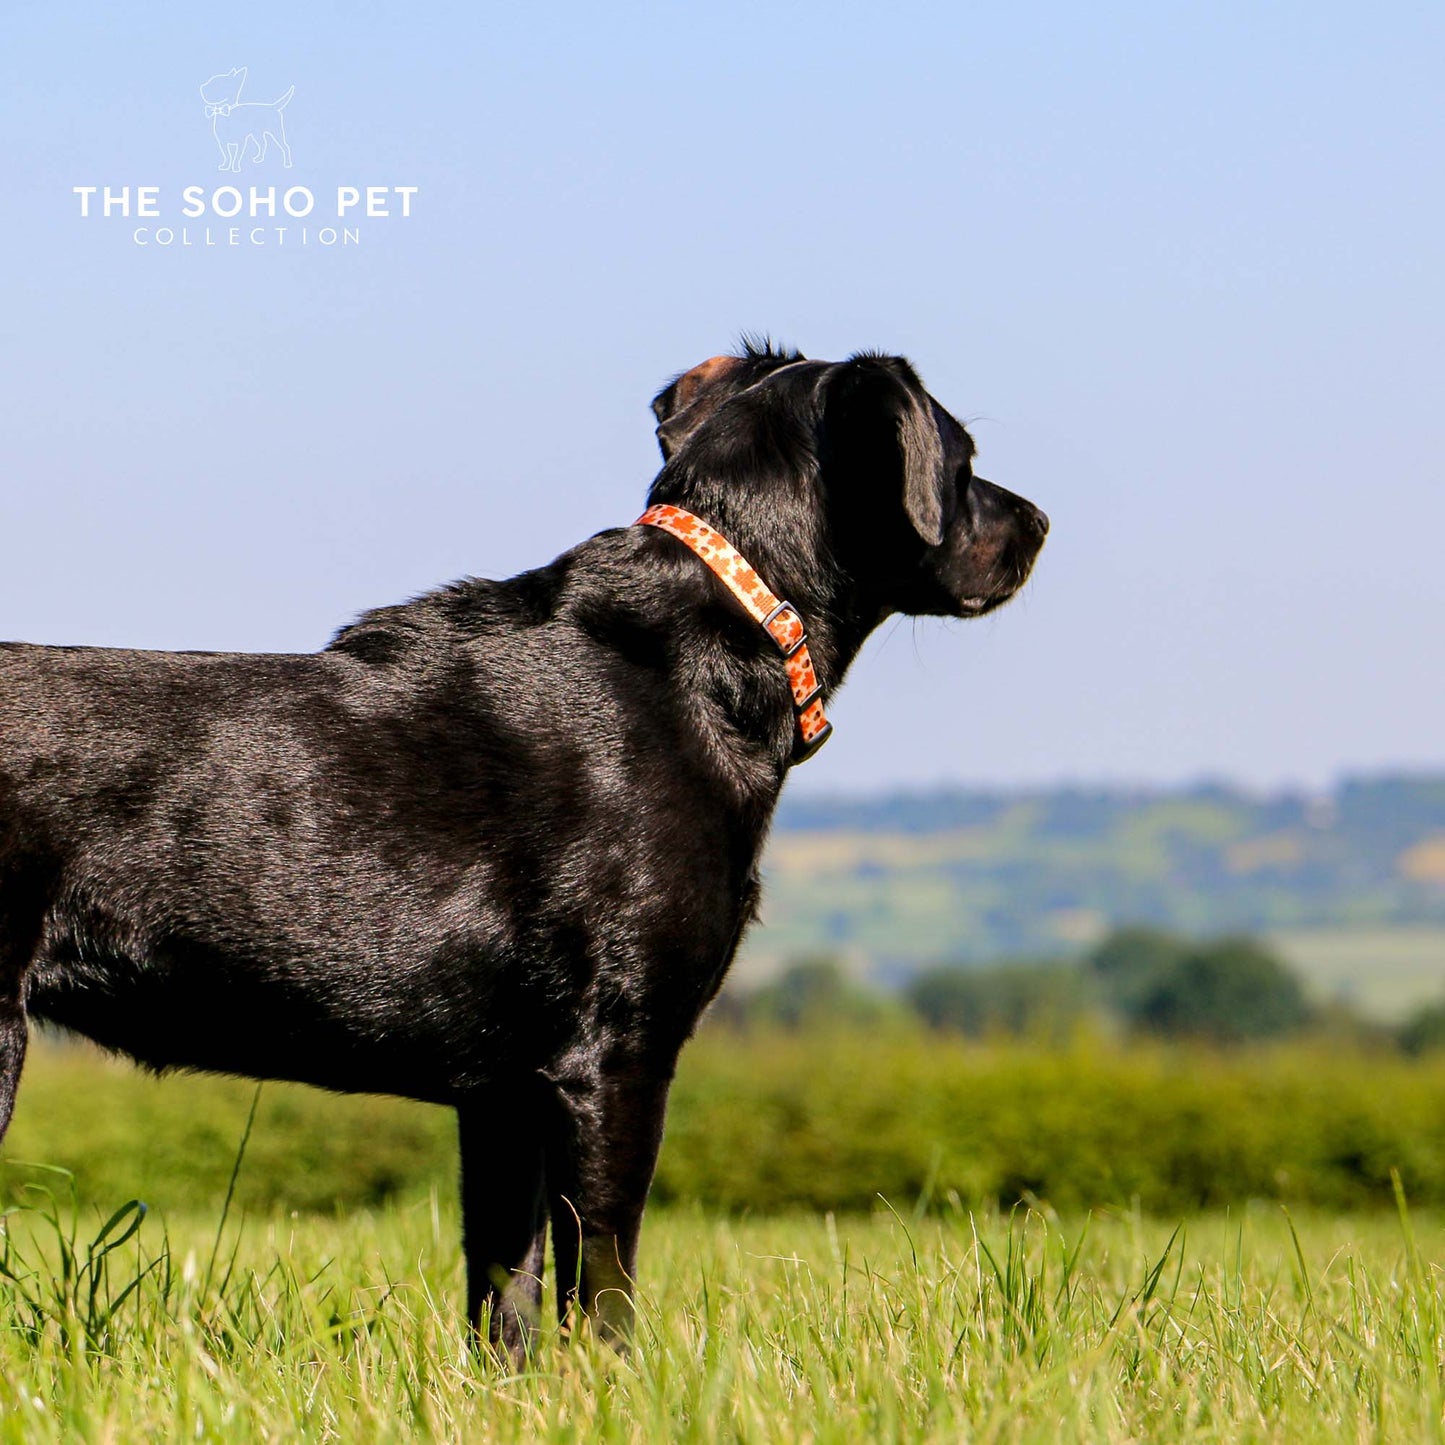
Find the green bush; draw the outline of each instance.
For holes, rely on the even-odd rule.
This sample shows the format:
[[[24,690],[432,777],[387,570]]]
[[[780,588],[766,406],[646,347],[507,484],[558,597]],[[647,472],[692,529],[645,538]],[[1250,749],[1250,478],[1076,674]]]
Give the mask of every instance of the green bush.
[[[726,990],[715,1004],[710,1017],[736,1028],[781,1028],[789,1031],[835,1028],[868,1028],[885,1025],[904,1013],[896,998],[852,981],[837,960],[825,955],[800,959],[786,968],[774,981],[746,991]]]
[[[956,1197],[966,1205],[1036,1198],[1066,1209],[1128,1204],[1167,1214],[1261,1198],[1341,1209],[1391,1203],[1390,1171],[1397,1168],[1412,1202],[1445,1206],[1445,1059],[1304,1042],[1223,1052],[1158,1044],[1117,1049],[1085,1037],[1055,1051],[1019,1042],[979,1044],[892,1027],[826,1033],[706,1030],[688,1048],[677,1080],[654,1197],[731,1210],[867,1210],[882,1196],[899,1209]],[[57,1164],[74,1172],[81,1198],[112,1202],[138,1195],[160,1209],[219,1209],[255,1087],[244,1082],[191,1076],[159,1081],[84,1048],[33,1048],[4,1158]],[[328,1211],[455,1189],[454,1124],[449,1111],[387,1099],[340,1098],[297,1087],[267,1084],[237,1189],[238,1207]],[[10,1197],[34,1172],[12,1167],[2,1172]]]
[[[220,1208],[255,1091],[254,1082],[186,1074],[160,1079],[82,1044],[32,1043],[3,1157],[8,1166],[24,1161],[56,1165],[73,1172],[81,1198],[114,1200],[139,1195],[161,1208]],[[265,1084],[235,1196],[239,1207],[326,1211],[370,1205],[432,1187],[454,1188],[455,1124],[451,1111],[387,1098],[330,1095],[298,1086]],[[6,1168],[3,1183],[8,1195],[35,1177],[32,1171]]]
[[[1041,1041],[1059,1042],[1078,1027],[1093,1003],[1085,973],[1074,962],[1018,962],[983,968],[949,966],[925,971],[911,979],[903,996],[922,1021],[932,1028],[951,1031],[973,1038],[1010,1035]]]
[[[1401,1023],[1396,1032],[1396,1041],[1402,1050],[1413,1057],[1445,1050],[1445,1002],[1433,1002],[1417,1008]]]
[[[697,1039],[679,1076],[656,1190],[665,1199],[695,1199],[732,1209],[863,1209],[883,1196],[899,1207],[956,1194],[964,1203],[1039,1198],[1062,1208],[1126,1205],[1173,1213],[1260,1197],[1340,1208],[1391,1203],[1390,1169],[1398,1168],[1412,1200],[1445,1204],[1445,1061],[1407,1062],[1394,1055],[1301,1044],[1230,1053],[1159,1045],[1119,1050],[1086,1040],[1053,1052],[1014,1042],[977,1046],[937,1037],[913,1040],[856,1034],[798,1041],[735,1038],[721,1031]]]

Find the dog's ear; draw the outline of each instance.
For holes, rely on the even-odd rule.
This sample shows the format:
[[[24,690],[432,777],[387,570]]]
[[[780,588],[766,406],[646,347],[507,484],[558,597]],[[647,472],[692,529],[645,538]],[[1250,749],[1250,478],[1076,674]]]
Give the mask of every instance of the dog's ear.
[[[656,433],[664,458],[668,460],[686,435],[690,432],[715,409],[715,404],[707,404],[704,394],[744,364],[739,357],[720,355],[711,358],[679,376],[653,399],[652,408],[658,422]]]
[[[898,420],[899,440],[903,466],[905,510],[919,535],[929,547],[941,545],[944,534],[944,483],[943,451],[931,403],[919,384],[914,391],[910,391]]]
[[[944,537],[945,489],[944,453],[931,399],[910,364],[901,358],[863,354],[843,363],[828,383],[824,419],[832,447],[844,449],[863,467],[887,466],[890,460],[901,469],[903,511],[919,537],[930,547],[940,545]]]

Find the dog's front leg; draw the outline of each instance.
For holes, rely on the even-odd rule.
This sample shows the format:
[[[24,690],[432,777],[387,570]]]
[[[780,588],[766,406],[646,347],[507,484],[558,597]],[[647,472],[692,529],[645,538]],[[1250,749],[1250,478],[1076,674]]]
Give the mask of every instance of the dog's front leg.
[[[546,1230],[544,1199],[542,1126],[538,1101],[529,1090],[521,1099],[498,1090],[458,1104],[464,1252],[466,1261],[469,1322],[479,1333],[484,1327],[494,1351],[518,1365],[524,1363],[540,1309]]]
[[[661,1142],[673,1061],[602,1058],[579,1075],[569,1073],[557,1078],[562,1113],[552,1121],[547,1140],[547,1177],[554,1241],[559,1319],[565,1320],[577,1302],[602,1338],[622,1349],[631,1338],[634,1320],[633,1294],[641,1221]]]
[[[0,998],[0,1141],[4,1138],[10,1124],[27,1047],[28,1023],[18,977],[4,981],[4,994]]]
[[[22,905],[15,895],[8,900],[0,894],[0,1140],[4,1137],[11,1119],[27,1048],[28,1024],[25,1003],[25,972],[40,935],[40,911]],[[20,889],[11,883],[17,895]]]

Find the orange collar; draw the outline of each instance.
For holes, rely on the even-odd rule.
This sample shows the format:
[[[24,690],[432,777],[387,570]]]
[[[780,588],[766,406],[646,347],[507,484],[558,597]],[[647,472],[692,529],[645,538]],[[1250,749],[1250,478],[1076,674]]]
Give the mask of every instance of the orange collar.
[[[634,525],[650,525],[662,529],[685,544],[705,562],[776,645],[784,660],[797,717],[798,734],[793,762],[806,761],[827,739],[833,730],[823,713],[821,690],[808,649],[804,622],[795,608],[772,593],[746,559],[715,529],[684,509],[668,504],[650,506]]]

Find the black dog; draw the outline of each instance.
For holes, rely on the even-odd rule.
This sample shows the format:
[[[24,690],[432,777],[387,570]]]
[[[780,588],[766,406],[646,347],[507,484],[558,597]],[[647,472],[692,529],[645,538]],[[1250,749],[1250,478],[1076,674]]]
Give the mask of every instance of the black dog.
[[[552,1219],[560,1310],[577,1298],[609,1338],[626,1335],[639,1229],[677,1054],[721,982],[758,900],[757,865],[778,793],[798,752],[796,708],[778,648],[688,546],[650,525],[604,531],[546,566],[504,582],[466,580],[404,605],[369,612],[315,656],[176,654],[6,644],[0,648],[0,1132],[8,1123],[26,1046],[27,1013],[62,1024],[157,1069],[186,1068],[302,1081],[335,1090],[393,1093],[455,1106],[459,1118],[470,1317],[516,1354],[538,1305],[546,1223]],[[1033,505],[971,474],[972,442],[900,359],[864,354],[835,365],[755,347],[685,373],[654,401],[666,463],[650,493],[711,523],[801,615],[823,698],[832,693],[868,633],[891,613],[978,616],[1011,597],[1027,576],[1048,525]]]

